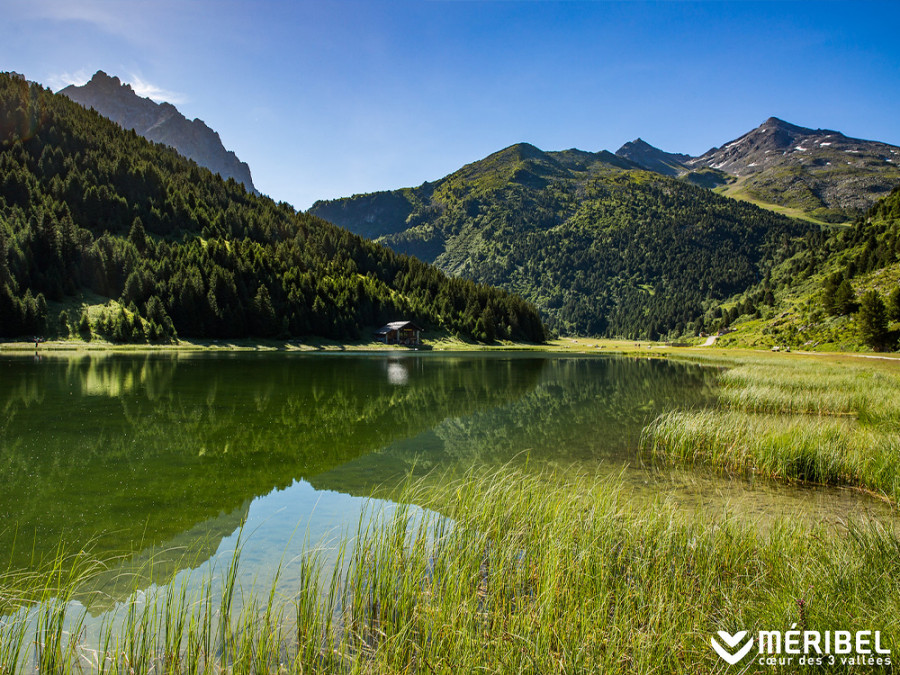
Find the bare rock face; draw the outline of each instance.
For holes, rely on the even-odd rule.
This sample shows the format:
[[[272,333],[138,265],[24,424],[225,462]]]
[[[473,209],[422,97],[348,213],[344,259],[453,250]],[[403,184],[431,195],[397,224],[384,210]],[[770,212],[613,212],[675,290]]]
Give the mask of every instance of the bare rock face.
[[[70,85],[59,92],[85,107],[93,109],[126,129],[131,129],[149,140],[171,146],[181,154],[227,179],[232,178],[244,184],[248,191],[258,194],[253,184],[249,166],[224,147],[218,134],[199,119],[189,120],[171,104],[166,102],[159,104],[135,94],[130,85],[122,83],[118,77],[111,77],[101,70],[97,72],[89,82],[82,86]]]

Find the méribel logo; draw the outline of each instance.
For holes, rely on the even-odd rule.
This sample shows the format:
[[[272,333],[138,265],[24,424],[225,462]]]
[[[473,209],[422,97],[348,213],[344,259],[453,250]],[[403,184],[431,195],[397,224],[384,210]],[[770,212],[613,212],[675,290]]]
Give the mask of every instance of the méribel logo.
[[[747,636],[747,631],[740,631],[732,635],[724,631],[719,630],[718,635],[721,640],[727,647],[727,649],[720,644],[715,638],[711,638],[711,644],[713,648],[721,658],[731,665],[735,664],[742,659],[749,653],[753,646],[753,639],[752,637],[739,649],[735,652],[731,651]]]

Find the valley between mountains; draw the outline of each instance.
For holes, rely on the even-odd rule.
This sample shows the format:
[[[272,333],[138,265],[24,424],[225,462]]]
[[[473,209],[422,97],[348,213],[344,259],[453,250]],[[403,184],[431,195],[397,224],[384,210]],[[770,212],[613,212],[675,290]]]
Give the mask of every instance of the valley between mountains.
[[[900,147],[849,138],[835,131],[806,129],[770,117],[758,128],[698,157],[664,152],[639,139],[613,153],[574,150],[546,152],[528,144],[516,144],[434,182],[415,187],[316,203],[309,212],[386,245],[432,263],[451,274],[510,289],[536,304],[552,331],[565,334],[676,339],[735,328],[751,346],[826,344],[843,348],[894,344],[887,318],[900,319],[895,303],[897,246],[893,205],[900,180]],[[860,337],[854,314],[866,292],[874,288],[884,308],[875,337]],[[818,299],[838,275],[853,287],[853,301],[840,308]]]
[[[615,151],[545,151],[525,142],[510,146],[434,181],[408,188],[316,202],[306,215],[258,195],[248,168],[203,121],[186,119],[174,107],[137,96],[127,84],[100,71],[85,85],[54,94],[14,74],[4,79],[0,228],[0,335],[40,334],[108,339],[117,342],[170,341],[180,337],[284,339],[305,336],[356,339],[397,316],[411,317],[430,330],[484,342],[521,339],[541,341],[548,334],[679,341],[722,332],[721,344],[850,349],[896,349],[900,316],[898,221],[899,147],[847,137],[838,131],[800,127],[773,117],[747,133],[699,156],[667,152],[637,138]]]

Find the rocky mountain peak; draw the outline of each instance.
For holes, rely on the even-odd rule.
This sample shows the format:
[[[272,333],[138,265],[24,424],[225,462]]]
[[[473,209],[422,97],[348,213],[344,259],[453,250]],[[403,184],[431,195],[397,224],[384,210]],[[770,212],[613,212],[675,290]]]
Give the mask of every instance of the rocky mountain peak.
[[[128,89],[131,89],[130,85],[124,85],[117,76],[109,76],[104,70],[98,70],[94,75],[89,82],[92,86],[99,88],[116,89],[123,86]]]
[[[232,178],[244,184],[248,191],[256,193],[248,165],[238,159],[234,152],[225,148],[218,134],[200,119],[189,120],[181,114],[175,106],[167,102],[157,104],[150,99],[138,96],[128,84],[99,69],[84,86],[71,85],[58,92],[86,107],[93,109],[126,129],[132,129],[149,140],[169,145],[183,155],[227,179]]]
[[[888,144],[849,137],[840,132],[828,129],[813,129],[789,123],[777,117],[770,117],[758,127],[734,140],[687,161],[686,166],[693,170],[715,170],[735,177],[734,190],[759,201],[794,208],[827,222],[845,222],[864,212],[877,199],[886,195],[895,187],[900,176],[900,148]]]
[[[615,154],[620,157],[630,160],[645,169],[667,175],[674,176],[683,171],[685,162],[691,159],[688,155],[677,153],[668,153],[653,146],[642,139],[638,138],[633,141],[625,143]]]
[[[758,173],[774,166],[789,163],[805,163],[813,157],[832,153],[836,150],[854,152],[852,146],[872,145],[871,142],[848,138],[839,132],[826,129],[812,129],[792,124],[775,117],[770,117],[758,127],[738,138],[718,148],[714,148],[699,157],[689,160],[688,166],[695,168],[704,166],[728,172],[737,176],[743,176]]]
[[[659,151],[659,149],[646,142],[642,138],[638,137],[634,141],[626,142],[621,148],[629,148],[633,150],[650,151]]]

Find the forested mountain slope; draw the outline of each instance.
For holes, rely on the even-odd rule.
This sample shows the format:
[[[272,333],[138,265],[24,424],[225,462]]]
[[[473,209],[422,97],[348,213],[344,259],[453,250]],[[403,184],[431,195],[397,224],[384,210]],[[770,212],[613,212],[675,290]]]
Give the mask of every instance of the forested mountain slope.
[[[375,237],[395,250],[420,257],[457,276],[507,288],[537,305],[551,328],[564,333],[638,337],[697,330],[706,309],[763,279],[771,259],[811,227],[676,179],[638,169],[635,162],[606,152],[592,153],[575,150],[544,152],[528,144],[517,144],[467,166],[441,180],[418,187],[315,203],[310,212],[365,236]]]
[[[772,273],[762,282],[717,308],[707,317],[709,325],[716,328],[730,327],[733,331],[721,339],[722,344],[837,350],[868,348],[880,350],[897,350],[900,337],[900,186],[887,197],[878,202],[849,228],[843,228],[808,237],[794,253],[773,266]],[[770,299],[768,306],[762,306],[758,301],[767,295]]]
[[[435,268],[372,243],[308,214],[297,214],[291,206],[254,195],[232,179],[226,181],[166,147],[152,143],[62,96],[8,74],[0,74],[0,336],[37,335],[59,319],[48,315],[48,302],[89,291],[121,302],[102,315],[74,317],[81,334],[102,333],[117,341],[171,339],[174,334],[190,337],[298,336],[313,335],[344,339],[358,337],[365,329],[399,317],[478,339],[508,338],[537,341],[543,339],[543,327],[535,309],[516,295],[461,279],[451,279]]]

